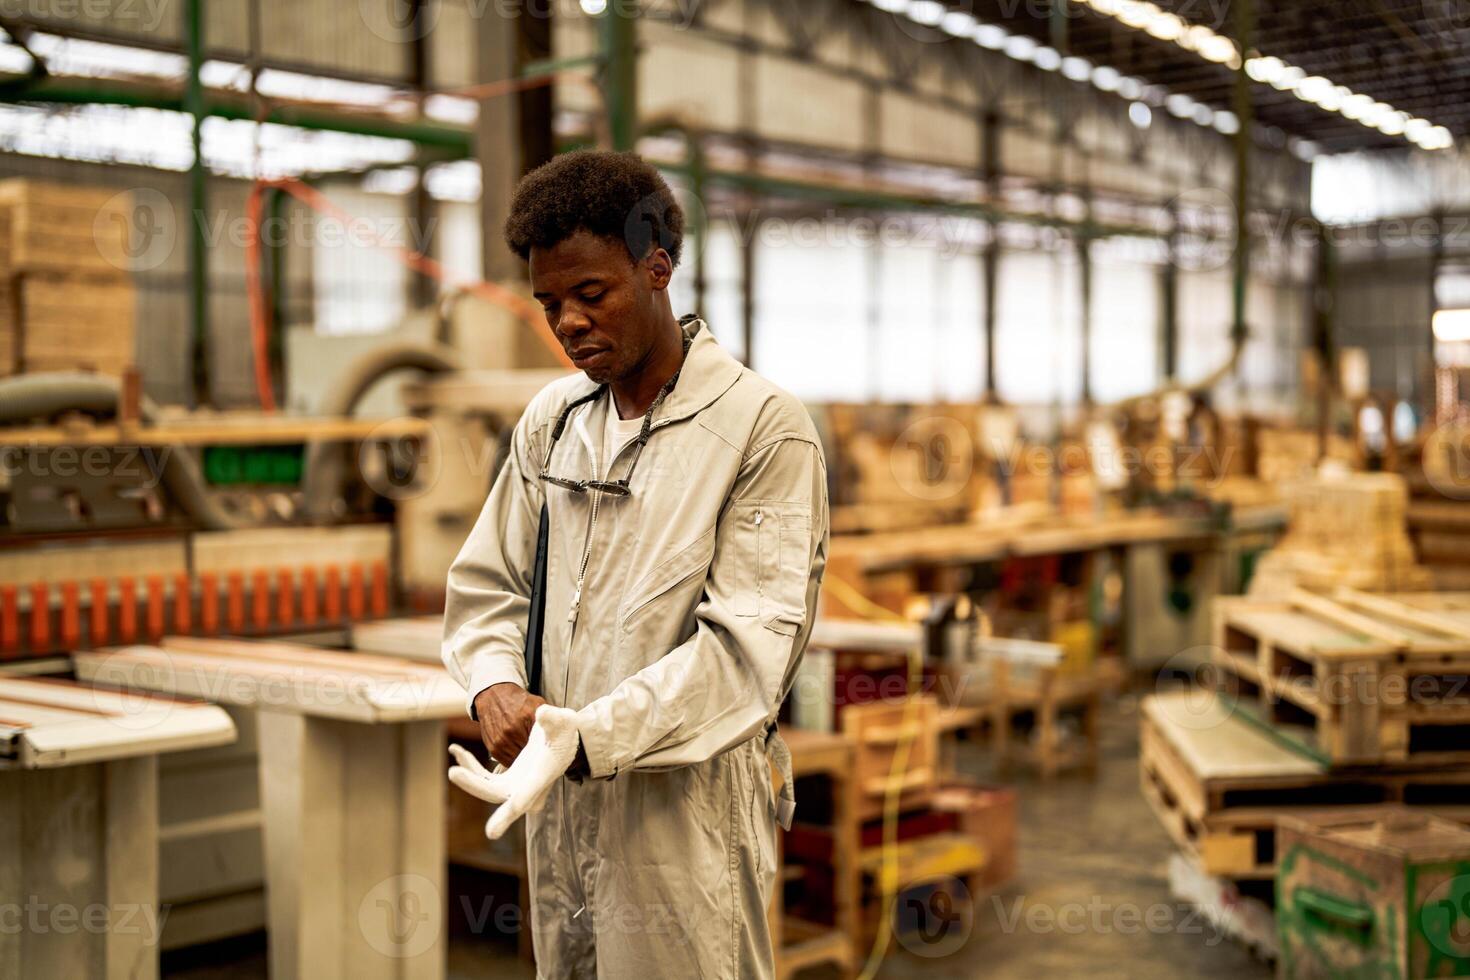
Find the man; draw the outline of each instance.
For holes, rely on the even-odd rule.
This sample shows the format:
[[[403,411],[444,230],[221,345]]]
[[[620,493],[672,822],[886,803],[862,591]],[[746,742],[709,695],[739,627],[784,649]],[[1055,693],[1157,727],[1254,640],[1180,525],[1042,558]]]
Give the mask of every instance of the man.
[[[682,249],[683,215],[661,176],[634,154],[579,152],[558,157],[520,182],[506,227],[506,242],[529,263],[532,286],[558,339],[581,373],[553,383],[535,397],[513,432],[507,460],[448,578],[443,658],[465,689],[491,755],[509,770],[492,776],[461,755],[455,783],[501,805],[487,830],[494,835],[525,810],[535,952],[541,977],[688,978],[770,977],[772,953],[766,918],[775,872],[775,822],[789,819],[790,798],[775,799],[767,754],[780,766],[786,754],[773,725],[810,633],[829,540],[825,464],[812,422],[799,402],[729,357],[698,317],[675,318],[667,290]],[[547,526],[540,696],[530,691],[524,653],[542,506]]]

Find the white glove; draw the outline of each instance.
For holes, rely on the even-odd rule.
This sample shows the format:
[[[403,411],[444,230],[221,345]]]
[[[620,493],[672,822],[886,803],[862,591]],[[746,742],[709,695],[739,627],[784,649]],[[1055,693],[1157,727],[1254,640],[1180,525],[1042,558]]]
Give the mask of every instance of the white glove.
[[[468,751],[457,745],[450,745],[450,752],[458,764],[448,770],[449,781],[464,791],[491,804],[499,804],[487,821],[486,836],[492,840],[500,838],[514,821],[526,813],[538,811],[543,805],[551,787],[573,763],[579,743],[575,711],[542,703],[536,710],[535,721],[526,745],[509,768],[499,767],[496,772],[490,772]]]

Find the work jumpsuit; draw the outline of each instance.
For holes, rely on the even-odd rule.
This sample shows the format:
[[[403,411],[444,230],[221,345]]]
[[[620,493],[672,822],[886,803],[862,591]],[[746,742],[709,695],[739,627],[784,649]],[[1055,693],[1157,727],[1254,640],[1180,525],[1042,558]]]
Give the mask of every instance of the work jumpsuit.
[[[551,436],[566,407],[598,390],[584,374],[561,378],[536,395],[514,430],[506,462],[448,576],[442,655],[452,675],[474,696],[497,682],[527,683],[523,652],[541,503],[549,512],[542,693],[550,703],[575,710],[591,778],[557,780],[543,809],[526,817],[532,929],[539,976],[642,980],[771,977],[773,967],[767,913],[776,871],[776,822],[790,817],[791,799],[773,792],[770,764],[786,757],[773,725],[810,634],[829,540],[825,463],[814,425],[799,401],[728,356],[699,318],[680,321],[690,345],[675,386],[654,414],[648,441],[631,474],[629,496],[574,491],[539,479],[540,473],[567,480],[600,479],[606,413],[613,410],[609,391],[573,409],[559,438]],[[637,444],[633,439],[614,454],[606,477],[625,478]]]

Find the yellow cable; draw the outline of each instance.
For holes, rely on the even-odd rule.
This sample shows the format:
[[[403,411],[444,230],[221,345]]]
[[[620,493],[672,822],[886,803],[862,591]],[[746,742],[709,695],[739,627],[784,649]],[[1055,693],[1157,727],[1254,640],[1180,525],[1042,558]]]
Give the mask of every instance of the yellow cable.
[[[914,723],[918,705],[916,694],[922,675],[922,652],[920,643],[908,649],[907,695],[902,726],[904,733],[895,749],[888,787],[885,793],[883,820],[883,859],[880,879],[882,912],[873,944],[860,976],[860,980],[872,980],[886,954],[892,928],[892,919],[898,891],[897,819],[902,792],[900,779],[907,766],[911,748],[915,738]],[[840,602],[854,612],[872,618],[908,624],[908,620],[862,595],[856,587],[838,577],[827,575],[822,586],[831,588]]]

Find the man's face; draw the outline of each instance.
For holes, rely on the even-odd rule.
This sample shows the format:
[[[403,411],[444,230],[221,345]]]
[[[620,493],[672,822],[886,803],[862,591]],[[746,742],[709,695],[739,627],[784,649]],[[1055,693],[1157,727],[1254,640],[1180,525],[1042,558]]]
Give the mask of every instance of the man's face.
[[[533,248],[528,256],[534,297],[541,303],[554,334],[576,366],[596,383],[613,383],[635,374],[644,366],[652,350],[660,320],[655,298],[667,287],[672,268],[667,253],[658,248],[644,261],[634,262],[622,241],[579,231],[551,248]]]

